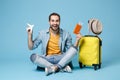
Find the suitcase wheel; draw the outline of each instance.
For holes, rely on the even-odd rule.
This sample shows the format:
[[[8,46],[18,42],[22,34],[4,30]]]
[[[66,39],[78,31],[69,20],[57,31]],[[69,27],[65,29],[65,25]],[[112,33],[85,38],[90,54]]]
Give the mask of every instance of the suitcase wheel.
[[[79,63],[79,67],[82,68],[87,66],[83,65],[80,61]]]
[[[99,64],[98,68],[99,66],[99,70],[101,68],[101,64]]]
[[[100,69],[101,68],[101,64],[97,65],[94,65],[94,70]]]
[[[97,66],[94,66],[94,70],[97,70]]]
[[[82,68],[83,68],[82,64],[83,63],[79,62],[79,67]]]

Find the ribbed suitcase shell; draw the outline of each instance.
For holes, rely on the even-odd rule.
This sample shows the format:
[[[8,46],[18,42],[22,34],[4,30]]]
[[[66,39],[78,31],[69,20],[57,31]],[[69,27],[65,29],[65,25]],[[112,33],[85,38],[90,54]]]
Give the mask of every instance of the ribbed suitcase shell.
[[[87,35],[85,36],[80,39],[79,48],[79,64],[82,69],[83,64],[85,66],[94,66],[95,71],[96,70],[100,68],[101,68],[101,50],[102,42],[100,38],[97,36]]]

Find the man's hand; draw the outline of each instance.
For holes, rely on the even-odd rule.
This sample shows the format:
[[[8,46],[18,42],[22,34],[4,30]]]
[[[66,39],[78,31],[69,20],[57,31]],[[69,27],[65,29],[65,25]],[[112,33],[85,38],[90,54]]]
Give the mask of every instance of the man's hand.
[[[78,34],[76,34],[76,41],[79,41],[82,36],[80,33]]]
[[[74,44],[74,46],[78,47],[79,41],[82,36],[80,33],[78,34],[76,34],[76,40]]]
[[[27,24],[26,32],[27,30],[27,32],[32,34],[33,29],[34,25]]]

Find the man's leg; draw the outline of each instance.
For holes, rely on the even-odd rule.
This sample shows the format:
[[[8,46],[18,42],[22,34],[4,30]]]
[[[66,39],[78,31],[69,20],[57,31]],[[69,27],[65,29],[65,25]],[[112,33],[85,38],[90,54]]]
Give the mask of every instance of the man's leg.
[[[65,67],[68,63],[72,61],[72,59],[75,55],[77,52],[77,48],[76,48],[72,46],[72,47],[69,48],[67,52],[66,52],[64,57],[59,61],[57,66],[60,68],[61,68]]]
[[[53,64],[48,61],[46,61],[48,60],[44,58],[44,57],[37,54],[33,54],[30,56],[30,60],[35,64],[41,67],[43,67],[43,68],[52,66]]]
[[[46,68],[45,69],[46,76],[50,74],[55,72],[56,70],[56,66],[53,66],[55,65],[51,63],[54,63],[54,59],[53,58],[49,58],[44,56],[40,56],[37,54],[32,54],[30,58],[33,63],[38,65],[40,67]]]

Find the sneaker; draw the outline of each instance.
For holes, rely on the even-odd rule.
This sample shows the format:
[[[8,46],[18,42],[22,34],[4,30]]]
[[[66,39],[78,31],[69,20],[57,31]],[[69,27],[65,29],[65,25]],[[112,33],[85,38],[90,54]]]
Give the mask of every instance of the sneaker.
[[[64,67],[62,71],[65,72],[71,73],[72,72],[72,68],[71,70],[70,66],[67,65],[65,68]]]
[[[57,66],[49,66],[51,67],[47,67],[46,66],[45,71],[47,77],[48,75],[56,72],[57,70]]]

